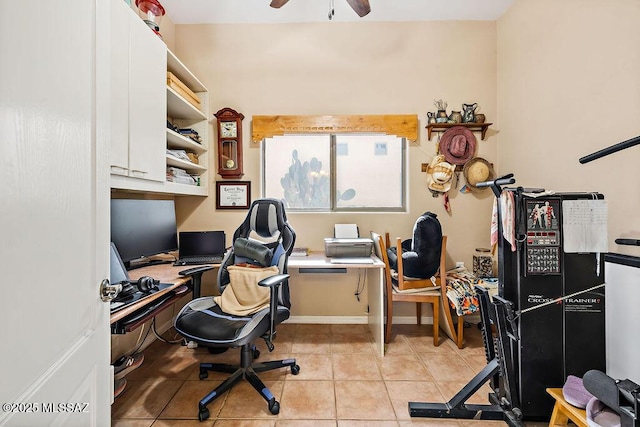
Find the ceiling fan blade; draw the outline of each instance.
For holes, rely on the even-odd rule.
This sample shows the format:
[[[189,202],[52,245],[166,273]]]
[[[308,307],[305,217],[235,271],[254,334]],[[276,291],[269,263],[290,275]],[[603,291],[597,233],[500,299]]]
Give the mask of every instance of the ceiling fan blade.
[[[286,4],[289,1],[287,0],[272,0],[270,4],[271,7],[274,8],[279,8]]]
[[[369,2],[369,0],[347,0],[348,3],[358,16],[362,17],[370,13],[371,9]]]

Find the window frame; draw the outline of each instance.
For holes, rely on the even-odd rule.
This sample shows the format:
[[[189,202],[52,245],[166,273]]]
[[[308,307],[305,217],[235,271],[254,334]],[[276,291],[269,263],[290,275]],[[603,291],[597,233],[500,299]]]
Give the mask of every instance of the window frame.
[[[406,137],[388,134],[383,132],[363,132],[359,133],[353,132],[321,132],[329,137],[330,158],[329,162],[330,194],[329,207],[325,209],[313,208],[288,208],[288,212],[305,213],[353,213],[357,212],[370,213],[382,213],[407,212],[408,206],[407,193],[408,195],[408,181],[407,154],[408,142]],[[336,199],[337,189],[337,149],[338,137],[342,135],[364,135],[375,136],[394,137],[400,140],[401,147],[400,170],[400,206],[396,207],[364,207],[360,206],[356,207],[339,207]],[[266,161],[266,137],[261,142],[260,153],[261,151],[261,196],[266,198]],[[309,133],[302,134],[294,133],[288,133],[280,136],[281,137],[286,136],[309,135]]]

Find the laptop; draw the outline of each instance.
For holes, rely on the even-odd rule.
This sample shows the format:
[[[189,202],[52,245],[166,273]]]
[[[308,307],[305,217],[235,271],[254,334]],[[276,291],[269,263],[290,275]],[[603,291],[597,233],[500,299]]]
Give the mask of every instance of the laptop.
[[[222,262],[226,249],[225,245],[226,239],[224,231],[196,231],[192,232],[179,232],[179,258],[173,265],[185,265],[216,264]]]

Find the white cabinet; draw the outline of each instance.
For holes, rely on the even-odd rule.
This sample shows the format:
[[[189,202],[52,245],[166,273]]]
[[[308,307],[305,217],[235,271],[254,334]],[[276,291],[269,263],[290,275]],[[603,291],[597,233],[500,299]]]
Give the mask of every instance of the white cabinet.
[[[208,196],[208,168],[209,124],[207,120],[208,112],[208,90],[166,46],[162,40],[142,21],[124,1],[112,0],[110,4],[111,52],[111,115],[110,119],[112,136],[110,158],[112,188],[135,191]],[[167,84],[167,70],[196,95],[200,102],[199,108],[195,107],[177,91]],[[195,178],[199,185],[180,184],[166,181],[167,167],[176,167],[182,169]],[[178,159],[167,154],[167,149],[182,149],[197,156],[197,163]],[[195,129],[202,141],[197,142],[168,128],[167,121],[180,128]]]
[[[111,72],[111,94],[113,99],[111,112],[112,148],[110,159],[113,188],[138,189],[148,181],[165,182],[165,158],[166,140],[165,136],[166,100],[166,62],[167,48],[163,41],[122,1],[110,1],[111,13],[111,54],[113,66]]]

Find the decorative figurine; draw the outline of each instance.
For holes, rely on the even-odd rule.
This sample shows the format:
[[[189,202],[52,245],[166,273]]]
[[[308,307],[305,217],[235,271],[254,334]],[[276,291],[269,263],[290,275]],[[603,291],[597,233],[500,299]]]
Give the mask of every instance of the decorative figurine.
[[[437,109],[436,118],[436,122],[439,123],[446,123],[448,120],[448,116],[446,112],[447,105],[448,105],[446,101],[440,99],[438,100],[434,100],[434,105],[435,105]]]
[[[463,119],[462,115],[460,111],[452,111],[448,118],[448,121],[452,123],[461,123]]]
[[[463,110],[463,123],[474,123],[475,121],[475,110],[476,110],[478,106],[477,102],[472,104],[462,104]]]

